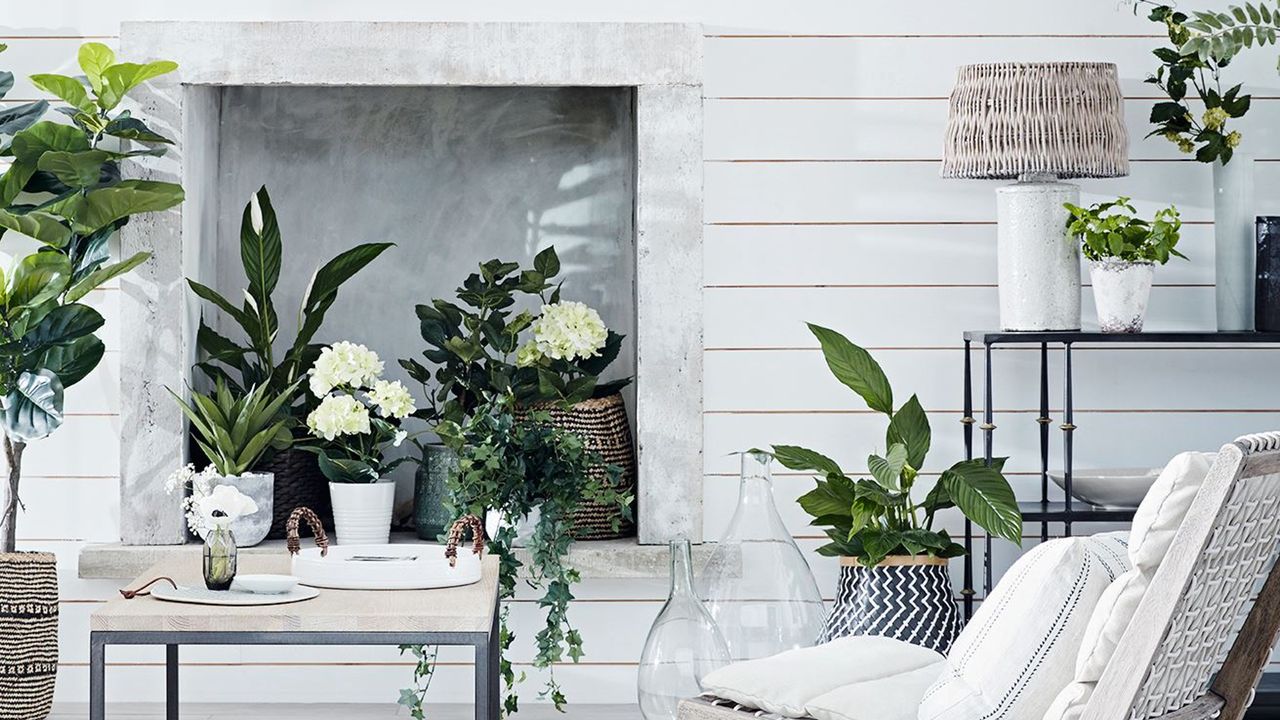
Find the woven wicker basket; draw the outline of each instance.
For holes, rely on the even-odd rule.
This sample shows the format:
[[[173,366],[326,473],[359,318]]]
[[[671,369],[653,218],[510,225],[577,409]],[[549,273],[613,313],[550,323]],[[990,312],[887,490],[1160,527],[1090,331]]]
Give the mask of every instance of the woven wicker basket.
[[[619,393],[603,398],[586,400],[567,409],[550,407],[542,408],[549,413],[555,426],[578,434],[584,441],[588,448],[600,454],[605,463],[620,466],[622,472],[616,486],[620,490],[635,494],[636,482],[636,464],[631,432],[623,398]],[[598,540],[635,536],[635,521],[623,518],[620,510],[585,500],[574,514],[571,535],[578,540]],[[593,469],[593,477],[605,478],[604,468]],[[616,531],[613,526],[615,521],[619,523]],[[633,506],[632,519],[636,515]]]
[[[319,470],[316,458],[313,454],[294,448],[273,455],[253,468],[255,472],[274,472],[274,501],[272,525],[267,537],[272,540],[286,537],[286,526],[289,515],[297,507],[310,507],[319,517],[324,527],[330,530],[334,528],[333,515],[327,480]]]
[[[55,555],[48,553],[0,553],[0,720],[44,720],[51,710],[58,664],[58,593]]]

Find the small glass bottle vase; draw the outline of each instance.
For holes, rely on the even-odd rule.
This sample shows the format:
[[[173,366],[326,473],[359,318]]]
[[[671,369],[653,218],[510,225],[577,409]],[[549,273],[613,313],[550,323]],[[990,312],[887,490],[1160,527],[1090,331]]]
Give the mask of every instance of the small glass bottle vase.
[[[723,539],[716,546],[703,575],[703,593],[708,609],[723,633],[734,662],[770,656],[787,650],[813,645],[822,631],[826,614],[824,603],[810,568],[778,513],[773,496],[769,454],[748,452],[741,455],[741,476],[738,503]]]
[[[206,533],[203,549],[203,573],[206,586],[209,590],[220,591],[229,589],[236,574],[237,560],[237,550],[234,537],[229,527],[219,526],[211,529]]]
[[[680,700],[700,695],[701,681],[706,674],[728,663],[730,655],[725,640],[713,619],[694,592],[690,545],[686,539],[670,542],[671,566],[671,584],[670,595],[650,630],[641,657],[638,679],[638,699],[644,720],[676,720]]]

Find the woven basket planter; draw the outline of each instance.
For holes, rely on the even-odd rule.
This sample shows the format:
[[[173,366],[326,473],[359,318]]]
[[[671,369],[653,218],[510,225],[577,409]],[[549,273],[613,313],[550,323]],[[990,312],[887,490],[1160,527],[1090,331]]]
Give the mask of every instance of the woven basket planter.
[[[278,539],[286,537],[286,526],[289,515],[297,507],[310,507],[319,517],[325,528],[331,530],[335,527],[327,478],[320,472],[315,455],[295,448],[291,448],[273,456],[254,467],[255,472],[274,472],[274,502],[271,528],[267,535],[268,539]]]
[[[635,454],[629,422],[622,396],[616,393],[605,398],[591,399],[576,404],[567,409],[551,407],[541,408],[550,414],[554,426],[578,434],[589,449],[599,454],[605,463],[619,466],[623,470],[615,486],[620,490],[635,495],[636,481]],[[574,514],[571,535],[578,540],[595,540],[635,536],[634,507],[631,520],[623,518],[620,510],[585,500]],[[592,470],[592,476],[603,480],[606,476],[603,466]],[[618,521],[617,531],[612,526]]]
[[[58,593],[55,555],[48,553],[0,553],[0,720],[44,720],[51,710],[58,664]]]
[[[960,632],[959,609],[952,590],[946,559],[922,556],[890,556],[872,569],[858,564],[856,558],[842,557],[840,578],[835,602],[819,641],[823,643],[848,635],[873,635],[891,637],[945,654]]]

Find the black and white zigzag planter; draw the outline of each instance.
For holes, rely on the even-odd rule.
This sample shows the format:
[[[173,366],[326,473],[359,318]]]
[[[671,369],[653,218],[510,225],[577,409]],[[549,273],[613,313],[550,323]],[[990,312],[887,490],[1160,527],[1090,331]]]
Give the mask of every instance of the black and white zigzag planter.
[[[835,603],[819,641],[824,642],[850,635],[874,635],[891,637],[945,654],[960,631],[959,609],[954,597],[945,559],[922,556],[891,556],[874,568],[860,566],[855,558],[841,557],[841,574]]]

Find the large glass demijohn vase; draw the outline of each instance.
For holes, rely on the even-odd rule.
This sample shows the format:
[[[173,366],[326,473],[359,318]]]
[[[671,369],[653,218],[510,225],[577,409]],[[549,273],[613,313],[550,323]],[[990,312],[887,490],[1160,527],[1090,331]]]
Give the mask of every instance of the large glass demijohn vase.
[[[689,542],[685,539],[670,542],[671,566],[670,594],[648,634],[641,657],[638,675],[638,697],[641,713],[645,720],[676,720],[680,700],[699,695],[702,691],[701,681],[704,675],[729,663],[728,647],[714,621],[695,593]]]
[[[741,476],[738,502],[725,535],[716,546],[701,579],[702,594],[709,610],[725,638],[734,661],[764,657],[791,649],[814,645],[822,630],[826,612],[820,592],[807,562],[782,520],[774,502],[770,467],[771,457],[765,453],[749,452],[741,454]]]

